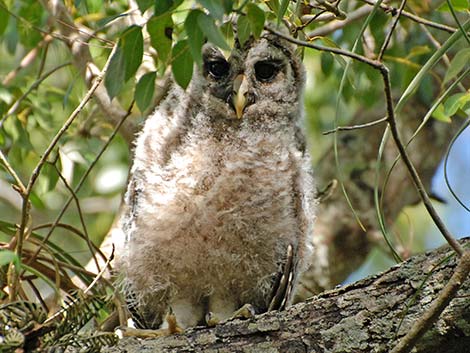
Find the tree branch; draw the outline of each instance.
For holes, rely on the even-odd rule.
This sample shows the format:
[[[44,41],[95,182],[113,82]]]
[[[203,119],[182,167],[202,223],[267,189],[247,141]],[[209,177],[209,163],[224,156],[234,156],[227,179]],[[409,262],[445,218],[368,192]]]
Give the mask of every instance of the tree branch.
[[[293,306],[283,312],[272,311],[246,321],[236,320],[225,323],[212,328],[198,328],[190,329],[183,334],[160,338],[140,341],[134,338],[123,338],[116,347],[104,349],[106,353],[129,353],[146,351],[161,352],[214,352],[218,351],[237,352],[256,352],[260,351],[279,352],[379,352],[388,352],[409,330],[412,324],[426,312],[442,287],[442,283],[449,281],[456,269],[457,255],[446,246],[425,254],[416,256],[405,262],[383,273],[344,287],[323,293],[304,302]],[[464,281],[464,274],[459,280],[462,284],[457,297],[451,301],[436,323],[416,345],[416,352],[422,353],[441,352],[464,352],[470,339],[470,281]],[[470,246],[470,239],[466,238],[463,243]]]
[[[53,0],[42,0],[45,7],[49,12],[56,23],[61,34],[65,40],[71,52],[74,64],[82,75],[89,88],[94,78],[100,71],[95,64],[88,46],[89,34],[85,33],[78,28],[70,16],[67,10],[61,1]],[[116,102],[111,101],[104,86],[100,86],[95,91],[94,96],[105,117],[111,121],[115,126],[128,113]],[[136,127],[131,121],[126,120],[120,131],[120,132],[129,144],[133,140]]]

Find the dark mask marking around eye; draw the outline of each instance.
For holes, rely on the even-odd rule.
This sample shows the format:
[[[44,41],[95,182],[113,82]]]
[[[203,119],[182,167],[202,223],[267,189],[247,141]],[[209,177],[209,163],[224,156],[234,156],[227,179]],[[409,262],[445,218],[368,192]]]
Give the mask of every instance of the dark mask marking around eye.
[[[227,76],[229,73],[230,69],[230,65],[226,60],[219,58],[221,59],[216,59],[210,60],[204,63],[205,69],[214,79],[220,79]]]
[[[282,62],[274,60],[265,60],[257,62],[254,66],[256,79],[262,82],[268,82],[275,78],[278,73],[282,67]]]

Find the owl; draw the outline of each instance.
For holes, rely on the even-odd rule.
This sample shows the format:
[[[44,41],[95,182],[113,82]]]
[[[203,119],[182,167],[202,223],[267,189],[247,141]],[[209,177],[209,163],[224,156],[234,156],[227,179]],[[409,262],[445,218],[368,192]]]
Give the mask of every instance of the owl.
[[[191,82],[186,91],[174,84],[155,112],[148,117],[137,140],[124,207],[116,232],[122,240],[116,247],[116,263],[117,279],[138,327],[154,329],[164,327],[166,314],[172,312],[178,325],[183,328],[206,323],[208,315],[224,321],[245,304],[251,304],[257,313],[289,305],[300,272],[305,268],[310,254],[315,208],[314,182],[311,170],[311,163],[302,132],[302,94],[305,77],[304,69],[292,44],[265,31],[258,39],[252,38],[241,45],[237,40],[231,54],[225,54],[208,42],[202,48],[203,65],[196,68]]]

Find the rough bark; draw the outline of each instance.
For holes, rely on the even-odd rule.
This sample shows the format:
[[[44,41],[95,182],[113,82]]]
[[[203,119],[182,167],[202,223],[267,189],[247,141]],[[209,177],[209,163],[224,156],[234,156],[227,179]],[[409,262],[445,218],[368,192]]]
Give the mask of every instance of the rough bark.
[[[385,352],[390,350],[430,305],[452,274],[456,264],[456,255],[447,247],[443,247],[431,252],[413,257],[381,274],[370,277],[350,285],[325,292],[304,302],[295,305],[283,312],[272,311],[248,320],[236,320],[221,324],[213,328],[196,328],[188,330],[184,334],[145,340],[124,337],[116,347],[104,349],[105,353],[162,352],[299,352],[352,352],[356,353]],[[441,315],[438,321],[419,342],[415,352],[426,353],[430,352],[450,353],[467,352],[470,344],[470,281],[467,279],[454,299]],[[469,247],[470,238],[463,241]]]

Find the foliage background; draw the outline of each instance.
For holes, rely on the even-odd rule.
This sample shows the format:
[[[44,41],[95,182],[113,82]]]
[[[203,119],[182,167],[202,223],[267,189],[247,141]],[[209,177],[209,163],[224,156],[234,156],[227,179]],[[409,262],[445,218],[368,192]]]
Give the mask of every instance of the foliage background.
[[[357,53],[375,59],[395,19],[388,12],[377,8],[362,36],[361,31],[366,15],[372,12],[374,1],[335,1],[327,12],[323,1],[152,1],[65,0],[63,4],[70,18],[81,31],[89,33],[87,46],[97,67],[102,68],[116,45],[104,83],[108,94],[125,112],[135,98],[126,128],[114,138],[102,156],[97,159],[98,153],[117,125],[101,108],[97,100],[90,101],[54,147],[42,169],[29,197],[32,207],[30,222],[35,238],[44,238],[71,195],[70,188],[75,186],[87,170],[96,162],[60,222],[65,225],[54,229],[48,243],[58,247],[44,255],[43,263],[53,269],[62,266],[49,259],[53,253],[67,254],[83,265],[92,257],[86,238],[98,246],[111,227],[125,187],[131,152],[130,136],[157,102],[166,85],[166,77],[171,70],[178,83],[184,86],[189,83],[194,63],[200,63],[200,48],[205,37],[226,50],[233,40],[232,25],[223,21],[224,14],[238,14],[239,33],[259,35],[265,22],[276,23],[282,19],[298,30],[297,37],[330,47],[349,49],[356,45]],[[12,169],[26,185],[51,140],[84,97],[91,81],[79,63],[70,38],[64,38],[60,26],[67,26],[51,10],[51,1],[0,0],[0,149]],[[308,77],[305,93],[306,123],[315,164],[332,145],[335,136],[322,133],[346,124],[356,115],[369,112],[379,120],[386,112],[380,75],[366,65],[326,52],[303,50]],[[470,44],[463,36],[433,69],[426,72],[408,104],[420,104],[430,108],[451,84],[455,84],[432,115],[431,124],[440,124],[451,129],[468,121],[470,106],[468,79]],[[409,19],[401,19],[382,58],[392,73],[393,98],[400,99],[414,78],[437,50],[450,36],[448,31],[420,25]],[[452,149],[449,166],[452,189],[463,202],[459,203],[445,190],[442,173],[436,178],[435,191],[448,202],[439,208],[448,216],[449,224],[459,223],[452,231],[459,237],[468,233],[469,188],[466,182],[469,164],[468,133],[461,136],[458,146]],[[6,300],[9,295],[6,285],[18,232],[16,225],[21,222],[23,201],[19,193],[10,186],[17,182],[4,164],[0,171],[0,241],[4,245],[0,257],[2,288],[0,298]],[[405,210],[396,223],[390,224],[396,245],[407,255],[437,245],[439,235],[432,227],[427,213],[419,205]],[[410,1],[406,2],[405,11],[455,30],[469,19],[469,2],[465,0],[439,1]],[[366,265],[349,280],[386,268],[394,261],[382,247],[373,250]],[[366,8],[364,15],[335,30],[322,32],[328,24]],[[46,276],[42,280],[31,280],[19,297],[32,298],[35,285],[45,291],[44,280],[52,280]],[[359,167],[346,160],[339,160],[339,170],[343,172]],[[76,273],[69,268],[56,275],[56,284]],[[37,245],[30,237],[25,240],[25,250],[34,250]],[[401,1],[384,1],[383,5],[399,8]],[[309,21],[302,17],[312,14],[312,22],[304,26],[301,21]],[[23,267],[34,278],[40,276]],[[149,10],[142,17],[138,10]]]

